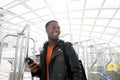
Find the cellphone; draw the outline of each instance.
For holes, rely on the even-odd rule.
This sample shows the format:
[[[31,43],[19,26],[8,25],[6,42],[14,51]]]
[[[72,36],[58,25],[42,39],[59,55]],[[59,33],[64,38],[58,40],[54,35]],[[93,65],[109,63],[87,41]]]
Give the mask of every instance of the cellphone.
[[[29,59],[29,63],[27,64],[30,64],[34,62],[31,58],[27,57],[26,59],[25,57],[25,61],[26,63]]]

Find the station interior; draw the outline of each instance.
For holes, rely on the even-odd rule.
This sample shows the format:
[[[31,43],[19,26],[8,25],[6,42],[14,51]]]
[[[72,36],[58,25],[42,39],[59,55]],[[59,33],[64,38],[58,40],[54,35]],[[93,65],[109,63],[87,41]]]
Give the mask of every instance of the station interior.
[[[43,45],[48,39],[45,29],[45,25],[48,21],[53,20],[59,21],[58,22],[60,26],[61,30],[61,32],[59,38],[67,42],[71,42],[78,56],[79,60],[81,60],[88,80],[120,80],[120,0],[0,0],[0,80],[39,80],[39,78],[37,77],[33,77],[31,76],[31,72],[30,70],[24,61],[26,56],[27,56],[33,59],[38,63],[39,63],[39,55],[43,48]]]

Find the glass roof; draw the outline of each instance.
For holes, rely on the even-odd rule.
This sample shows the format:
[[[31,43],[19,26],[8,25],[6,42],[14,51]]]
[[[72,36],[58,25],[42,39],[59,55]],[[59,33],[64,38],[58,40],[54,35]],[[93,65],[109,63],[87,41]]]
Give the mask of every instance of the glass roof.
[[[108,43],[112,46],[120,46],[120,0],[0,0],[0,40],[2,39],[4,35],[9,34],[15,34],[23,29],[26,24],[29,24],[30,26],[30,36],[36,40],[37,44],[37,45],[42,46],[43,43],[47,40],[47,36],[45,32],[45,23],[50,20],[57,20],[59,23],[61,27],[61,33],[60,38],[66,40],[64,41],[69,41],[73,43],[91,39],[96,40],[94,41],[98,44],[103,43]]]

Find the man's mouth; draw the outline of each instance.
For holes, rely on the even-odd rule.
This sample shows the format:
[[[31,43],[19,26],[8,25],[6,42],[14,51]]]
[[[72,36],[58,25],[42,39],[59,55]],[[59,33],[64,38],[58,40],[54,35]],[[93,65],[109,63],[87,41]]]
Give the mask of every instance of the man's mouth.
[[[59,36],[59,33],[53,33],[54,36]]]

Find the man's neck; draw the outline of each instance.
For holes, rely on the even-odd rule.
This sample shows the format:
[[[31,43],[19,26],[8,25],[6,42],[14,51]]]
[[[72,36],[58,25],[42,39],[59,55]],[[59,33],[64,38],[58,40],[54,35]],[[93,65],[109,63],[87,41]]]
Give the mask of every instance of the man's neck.
[[[58,40],[49,40],[48,43],[49,41],[49,46],[55,46],[55,45],[57,41]]]

